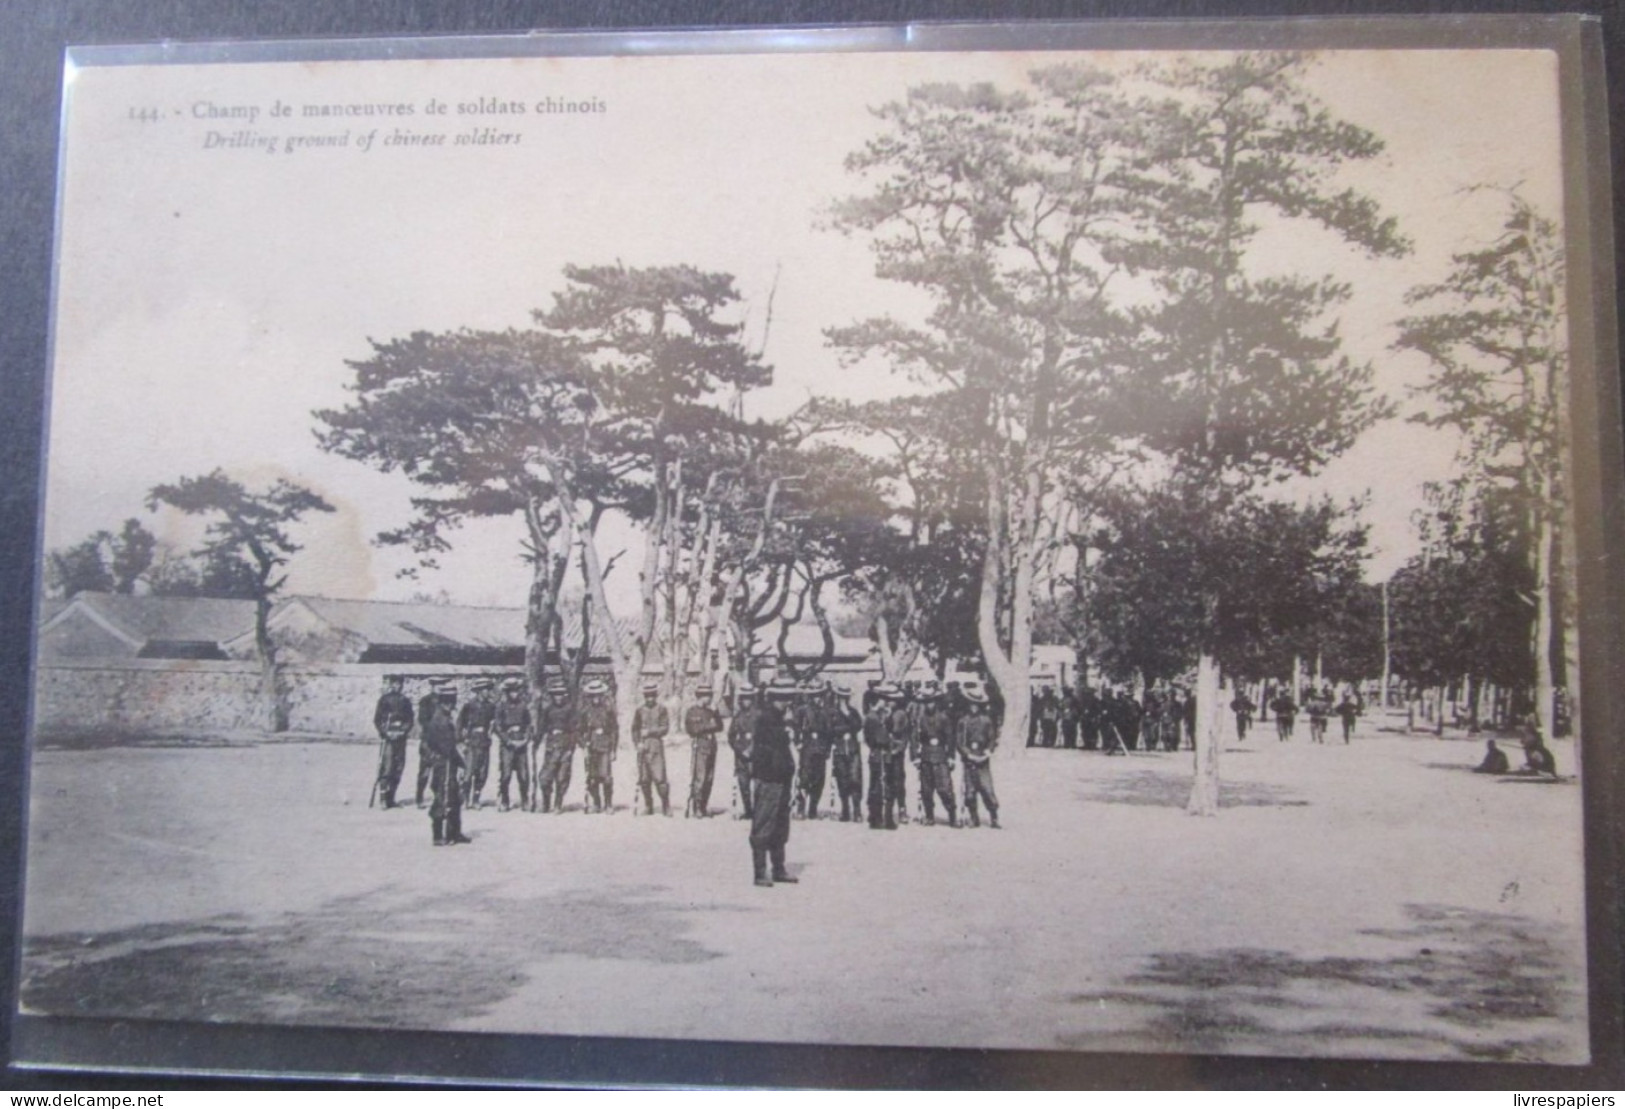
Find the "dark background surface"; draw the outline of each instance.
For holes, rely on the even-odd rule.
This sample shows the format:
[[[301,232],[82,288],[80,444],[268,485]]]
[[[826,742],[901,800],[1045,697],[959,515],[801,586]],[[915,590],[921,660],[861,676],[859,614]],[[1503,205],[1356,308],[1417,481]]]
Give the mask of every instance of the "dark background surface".
[[[9,1060],[23,836],[26,718],[48,329],[56,156],[63,50],[68,44],[628,28],[858,23],[980,19],[1131,19],[1477,13],[1589,13],[1600,17],[1606,57],[1616,226],[1613,254],[1619,270],[1625,121],[1625,12],[1615,0],[1427,3],[1151,0],[807,0],[781,3],[684,0],[555,3],[491,0],[157,0],[118,5],[87,0],[2,0],[0,9],[0,382],[0,773],[0,951],[13,952],[0,978],[5,1054]],[[1617,982],[1609,982],[1611,997],[1593,997],[1593,1007],[1607,1007],[1593,1070],[1524,1066],[1283,1061],[1218,1058],[856,1049],[311,1030],[207,1029],[201,1035],[218,1049],[293,1070],[385,1073],[404,1059],[435,1059],[447,1073],[480,1073],[522,1081],[548,1075],[569,1084],[960,1087],[1403,1088],[1597,1089],[1625,1087]],[[335,1083],[236,1081],[97,1072],[49,1073],[7,1069],[3,1087],[36,1090],[321,1088]],[[190,1041],[195,1029],[111,1024],[106,1035],[162,1068],[162,1054]],[[1592,814],[1587,834],[1619,840],[1620,813]],[[1593,873],[1592,894],[1617,898],[1617,885]],[[1618,951],[1617,913],[1613,932],[1605,941]],[[1621,759],[1609,756],[1616,779]]]

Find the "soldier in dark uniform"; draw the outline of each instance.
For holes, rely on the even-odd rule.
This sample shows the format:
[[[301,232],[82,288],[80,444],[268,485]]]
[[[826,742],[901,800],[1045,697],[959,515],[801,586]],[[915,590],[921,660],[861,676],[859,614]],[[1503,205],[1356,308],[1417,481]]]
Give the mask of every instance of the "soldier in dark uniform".
[[[1109,689],[1103,694],[1101,711],[1103,746],[1106,755],[1127,755],[1127,746],[1124,736],[1123,703],[1126,698],[1121,692]]]
[[[1495,741],[1491,739],[1486,742],[1486,753],[1483,760],[1472,772],[1478,773],[1496,775],[1506,774],[1510,767],[1509,761],[1505,753],[1499,749]]]
[[[946,810],[950,826],[958,827],[952,776],[955,748],[955,739],[948,715],[943,709],[939,696],[928,690],[925,695],[911,755],[918,769],[920,794],[926,825],[935,825],[935,801],[940,798]]]
[[[432,682],[434,692],[420,701],[419,714],[423,749],[426,753],[432,802],[429,810],[435,846],[471,843],[461,830],[461,761],[455,720],[456,688],[448,678]]]
[[[1330,716],[1333,710],[1332,700],[1329,691],[1311,691],[1305,699],[1305,707],[1309,716],[1311,738],[1313,742],[1323,744],[1326,739]]]
[[[632,724],[634,745],[637,759],[638,783],[649,815],[653,814],[653,792],[659,793],[663,815],[670,817],[669,790],[664,753],[665,737],[670,733],[670,717],[667,708],[657,702],[658,684],[647,683],[642,687],[643,703],[634,712]]]
[[[584,702],[581,709],[577,734],[585,749],[588,802],[584,811],[607,813],[613,812],[613,765],[619,746],[618,723],[614,706],[610,700],[608,684],[600,678],[588,680],[583,690]]]
[[[816,821],[827,779],[829,761],[833,740],[833,720],[824,696],[825,690],[804,688],[791,739],[797,748],[799,772],[795,814]]]
[[[739,688],[735,713],[730,723],[728,741],[733,754],[733,762],[737,793],[740,801],[742,819],[750,819],[752,815],[750,787],[750,757],[756,718],[760,711],[760,706],[756,700],[757,690],[748,684]]]
[[[1046,748],[1055,748],[1058,744],[1061,715],[1061,704],[1055,688],[1046,686],[1041,692],[1039,707],[1040,744]]]
[[[1294,731],[1297,705],[1291,694],[1284,689],[1271,700],[1269,707],[1275,716],[1279,741],[1284,742],[1291,739]]]
[[[536,782],[531,794],[531,807],[533,812],[538,806],[543,813],[564,811],[564,801],[571,778],[573,761],[577,738],[574,714],[568,702],[566,684],[562,678],[552,678],[547,685],[548,697],[541,707],[534,732],[540,751],[540,758],[533,750],[532,763],[537,767]]]
[[[695,692],[695,702],[684,714],[684,731],[692,740],[691,785],[685,817],[709,817],[709,801],[714,779],[718,740],[723,724],[720,714],[709,704],[713,689],[707,685],[700,685]]]
[[[1062,745],[1065,749],[1077,749],[1079,736],[1080,720],[1079,702],[1075,690],[1070,687],[1063,687],[1060,697],[1060,726]]]
[[[980,825],[978,806],[979,799],[986,803],[992,828],[999,829],[998,806],[991,770],[991,755],[997,744],[997,732],[985,710],[985,698],[974,691],[968,694],[969,714],[958,724],[957,747],[963,762],[963,792],[969,824],[974,828]]]
[[[1341,721],[1342,727],[1342,732],[1346,745],[1351,743],[1355,723],[1360,711],[1360,704],[1351,693],[1346,692],[1335,709]]]
[[[830,722],[833,751],[832,769],[841,807],[840,821],[845,822],[862,819],[863,779],[862,737],[864,729],[864,719],[851,704],[849,688],[837,685],[831,693]]]
[[[472,683],[473,698],[464,705],[458,716],[458,732],[465,759],[464,795],[468,807],[476,809],[481,807],[481,794],[489,775],[489,756],[492,739],[491,730],[495,715],[496,706],[491,694],[495,684],[490,678],[479,678]]]
[[[385,691],[380,697],[375,710],[374,724],[381,742],[378,774],[374,790],[380,806],[385,810],[396,806],[395,796],[405,767],[407,738],[415,723],[415,716],[410,700],[402,693],[403,679],[400,675],[389,675],[384,679]]]
[[[521,808],[529,808],[533,784],[530,751],[532,736],[532,717],[524,696],[525,691],[523,679],[511,677],[503,682],[503,698],[496,706],[492,728],[499,745],[499,810],[506,812],[511,808],[510,780],[517,775]]]
[[[1080,705],[1080,737],[1084,750],[1093,751],[1098,749],[1101,739],[1102,727],[1100,699],[1094,690],[1086,684],[1080,687],[1079,699]]]
[[[890,764],[892,755],[890,690],[885,685],[870,691],[868,708],[863,721],[864,742],[868,749],[869,783],[867,798],[869,828],[878,830],[883,828],[895,830],[896,824],[892,800],[898,792],[891,778]]]
[[[918,687],[906,682],[900,693],[892,698],[887,721],[890,740],[890,752],[886,771],[889,794],[888,823],[894,819],[897,823],[908,824],[906,779],[908,755],[913,746],[919,702],[914,694]]]
[[[768,888],[776,883],[794,883],[799,880],[789,874],[785,866],[785,848],[790,832],[791,795],[795,773],[785,706],[794,693],[793,687],[771,689],[767,701],[754,716],[751,759],[752,819],[749,839],[753,857],[754,883]]]
[[[1180,719],[1183,724],[1185,737],[1185,746],[1189,749],[1194,750],[1195,744],[1197,717],[1197,703],[1194,691],[1180,689],[1181,702],[1180,706],[1181,712]]]
[[[1238,741],[1244,741],[1252,720],[1252,715],[1256,707],[1243,691],[1238,688],[1237,693],[1229,706],[1235,717],[1236,731]]]

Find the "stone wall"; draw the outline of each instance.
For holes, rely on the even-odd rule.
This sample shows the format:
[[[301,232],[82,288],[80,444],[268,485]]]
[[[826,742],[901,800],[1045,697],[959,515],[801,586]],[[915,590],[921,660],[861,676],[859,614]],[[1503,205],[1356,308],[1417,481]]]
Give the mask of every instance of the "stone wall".
[[[257,664],[233,661],[135,660],[51,660],[37,666],[33,720],[39,732],[105,730],[138,734],[185,733],[258,728],[263,718],[258,710],[259,670]],[[291,731],[375,739],[372,718],[385,668],[373,665],[335,664],[318,667],[291,667],[286,670]],[[492,672],[484,668],[441,666],[390,666],[386,671],[406,676],[405,693],[414,700],[426,693],[431,675],[471,679]]]

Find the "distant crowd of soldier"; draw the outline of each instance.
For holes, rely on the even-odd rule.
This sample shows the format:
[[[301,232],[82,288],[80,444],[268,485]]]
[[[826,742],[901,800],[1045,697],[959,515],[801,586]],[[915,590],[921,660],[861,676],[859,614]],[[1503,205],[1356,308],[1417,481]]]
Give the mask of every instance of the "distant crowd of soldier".
[[[1098,691],[1087,685],[1040,688],[1033,693],[1027,746],[1101,751],[1108,755],[1122,755],[1135,750],[1172,752],[1195,747],[1197,717],[1195,694],[1181,684],[1157,682],[1138,699],[1128,689],[1104,686]],[[1344,743],[1351,742],[1356,719],[1364,712],[1364,702],[1357,690],[1348,688],[1339,699],[1328,685],[1306,687],[1295,698],[1288,683],[1264,685],[1259,693],[1266,712],[1274,719],[1278,739],[1283,742],[1293,739],[1300,710],[1308,717],[1311,741],[1324,744],[1332,716],[1340,718]],[[1243,691],[1237,691],[1229,706],[1234,718],[1237,740],[1246,740],[1260,706]]]
[[[990,759],[997,742],[996,708],[977,684],[901,683],[871,682],[855,706],[851,688],[828,683],[779,683],[738,689],[727,718],[712,702],[713,690],[699,686],[681,721],[691,749],[690,789],[684,816],[709,818],[719,743],[725,738],[732,754],[738,816],[750,820],[755,883],[795,882],[783,863],[791,818],[817,819],[829,787],[841,820],[890,831],[907,822],[907,767],[915,766],[922,823],[936,824],[939,802],[948,826],[959,827],[961,804],[968,824],[979,827],[984,806],[992,828],[1000,827]],[[469,843],[461,828],[462,808],[484,806],[493,746],[497,751],[497,805],[501,811],[564,813],[577,750],[582,751],[585,813],[614,812],[614,764],[622,743],[613,690],[604,678],[588,678],[573,700],[563,679],[553,679],[534,714],[522,678],[503,679],[477,678],[461,705],[455,681],[438,677],[414,707],[399,676],[389,676],[373,719],[382,744],[372,799],[385,809],[396,807],[411,732],[419,734],[416,806],[428,805],[434,845]],[[665,755],[672,720],[655,683],[648,683],[630,724],[637,784],[644,813],[672,814]]]

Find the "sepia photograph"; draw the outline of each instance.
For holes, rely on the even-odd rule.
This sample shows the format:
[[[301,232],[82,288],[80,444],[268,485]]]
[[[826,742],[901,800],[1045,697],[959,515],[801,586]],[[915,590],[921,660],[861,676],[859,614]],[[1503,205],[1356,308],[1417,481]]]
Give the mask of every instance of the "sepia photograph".
[[[31,719],[18,1011],[24,1018],[780,1044],[1581,1066],[1592,1061],[1582,701],[1584,563],[1574,425],[1612,402],[1579,312],[1576,160],[1560,51],[1518,48],[777,49],[454,48],[76,48],[67,58]]]

